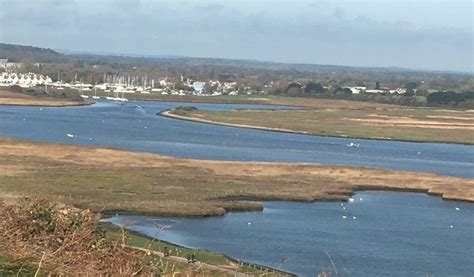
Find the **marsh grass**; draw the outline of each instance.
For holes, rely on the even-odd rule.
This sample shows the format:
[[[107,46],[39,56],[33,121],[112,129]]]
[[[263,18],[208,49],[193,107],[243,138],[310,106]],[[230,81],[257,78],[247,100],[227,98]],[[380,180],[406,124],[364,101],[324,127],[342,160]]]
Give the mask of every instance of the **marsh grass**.
[[[318,135],[401,140],[418,141],[452,142],[474,144],[474,115],[473,111],[448,110],[444,109],[403,107],[379,104],[365,105],[346,101],[342,101],[339,105],[332,103],[327,104],[321,103],[321,106],[313,106],[303,110],[244,110],[222,111],[194,110],[181,110],[172,112],[182,116],[224,123],[288,130]]]
[[[354,190],[384,189],[389,190],[403,190],[425,192],[451,199],[474,201],[474,184],[472,180],[427,173],[335,166],[327,166],[304,164],[227,162],[219,161],[207,161],[171,158],[152,154],[138,153],[115,149],[109,149],[70,145],[61,145],[45,143],[32,143],[0,138],[0,198],[8,200],[19,196],[40,197],[56,203],[63,203],[100,212],[146,213],[157,215],[184,216],[199,216],[222,215],[229,211],[258,211],[262,209],[261,200],[315,201],[343,201],[348,199]]]

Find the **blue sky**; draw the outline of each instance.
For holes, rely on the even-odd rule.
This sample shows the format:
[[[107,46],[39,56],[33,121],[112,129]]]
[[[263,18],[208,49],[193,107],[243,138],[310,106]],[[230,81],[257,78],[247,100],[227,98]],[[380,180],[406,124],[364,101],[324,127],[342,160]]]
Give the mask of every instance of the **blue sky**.
[[[416,1],[384,0],[312,0],[272,1],[229,0],[225,1],[209,0],[191,1],[163,0],[0,0],[0,42],[34,45],[58,49],[158,55],[167,54],[191,56],[253,59],[283,62],[368,66],[394,66],[434,70],[473,71],[473,4],[471,0],[420,0]]]

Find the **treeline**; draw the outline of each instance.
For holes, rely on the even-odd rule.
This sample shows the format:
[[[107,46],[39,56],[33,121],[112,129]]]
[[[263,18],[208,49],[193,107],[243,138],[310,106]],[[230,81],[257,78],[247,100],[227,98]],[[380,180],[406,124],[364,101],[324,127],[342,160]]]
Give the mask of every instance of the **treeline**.
[[[297,82],[293,82],[285,86],[277,87],[270,91],[270,94],[279,95],[299,97],[306,97],[332,99],[351,100],[368,102],[372,102],[410,106],[441,106],[463,108],[474,108],[474,91],[457,92],[453,91],[440,91],[428,93],[424,90],[416,90],[416,85],[412,83],[408,83],[403,87],[407,88],[407,92],[402,94],[392,93],[372,93],[362,92],[358,94],[353,94],[349,88],[345,88],[338,86],[334,86],[324,87],[321,83],[309,82],[305,85]]]
[[[474,91],[470,91],[459,93],[452,91],[440,91],[438,92],[434,92],[428,95],[427,100],[427,104],[431,106],[450,106],[464,108],[474,108]]]

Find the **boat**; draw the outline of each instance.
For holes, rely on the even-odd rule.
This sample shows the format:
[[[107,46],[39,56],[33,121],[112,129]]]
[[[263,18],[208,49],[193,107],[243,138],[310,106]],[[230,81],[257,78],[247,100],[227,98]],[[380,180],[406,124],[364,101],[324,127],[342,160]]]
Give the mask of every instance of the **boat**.
[[[352,142],[346,145],[349,147],[359,148],[360,146],[360,144],[357,144]]]
[[[122,97],[120,97],[118,96],[118,92],[115,92],[116,96],[115,94],[115,97],[106,97],[107,100],[109,100],[121,102],[126,102],[129,100],[125,98],[124,99],[124,95],[122,91]]]
[[[91,97],[94,99],[100,99],[99,95],[98,97],[97,94],[97,87],[94,87],[95,95]]]
[[[117,92],[117,94],[116,101],[123,102],[128,102],[128,99],[124,98],[124,92],[126,91],[121,91],[122,93],[122,97],[118,97],[118,93],[120,92]]]
[[[87,99],[90,97],[86,95],[82,95],[81,93],[80,97],[82,97],[83,99]]]
[[[71,138],[72,138],[76,137],[72,134],[68,133],[67,136]]]

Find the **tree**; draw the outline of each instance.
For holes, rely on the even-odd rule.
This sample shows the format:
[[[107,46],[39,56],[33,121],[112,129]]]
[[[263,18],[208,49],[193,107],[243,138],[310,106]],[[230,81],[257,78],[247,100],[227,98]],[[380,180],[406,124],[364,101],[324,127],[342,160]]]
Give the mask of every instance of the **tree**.
[[[430,105],[445,105],[452,104],[456,105],[461,102],[465,100],[465,96],[463,94],[459,94],[453,91],[437,91],[439,92],[434,92],[428,95],[427,99],[427,103]]]
[[[309,82],[304,89],[304,92],[307,93],[316,94],[320,94],[324,93],[324,88],[320,83],[310,82]]]
[[[343,88],[342,91],[345,96],[351,96],[352,94],[352,90],[348,88]]]
[[[419,84],[416,82],[410,82],[406,84],[405,87],[408,90],[406,91],[410,90],[413,90],[417,88]]]
[[[287,88],[286,91],[287,94],[293,96],[301,95],[303,91],[302,88],[302,86],[298,83],[290,83]]]

